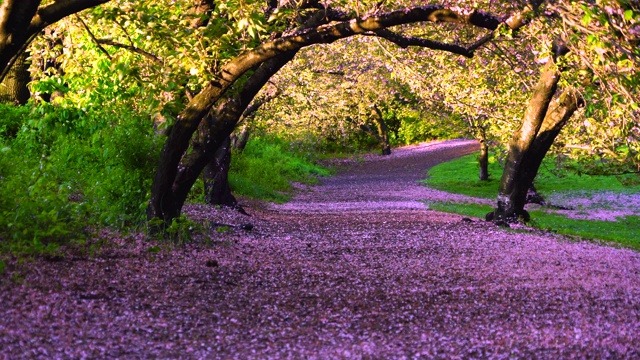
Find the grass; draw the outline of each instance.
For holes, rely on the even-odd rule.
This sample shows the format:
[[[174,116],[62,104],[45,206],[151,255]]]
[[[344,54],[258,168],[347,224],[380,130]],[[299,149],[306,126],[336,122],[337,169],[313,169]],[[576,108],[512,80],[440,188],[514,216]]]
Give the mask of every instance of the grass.
[[[586,239],[596,239],[614,242],[631,248],[640,249],[640,229],[637,225],[640,221],[640,216],[629,216],[620,219],[616,222],[591,220],[572,219],[562,215],[548,213],[542,210],[530,211],[532,221],[528,224],[536,228]],[[428,177],[424,182],[427,186],[448,192],[488,199],[492,199],[496,197],[502,169],[494,159],[490,160],[489,172],[491,181],[478,181],[478,168],[476,155],[469,155],[434,167],[429,172]],[[617,178],[610,176],[601,176],[579,175],[571,173],[555,171],[551,163],[547,162],[542,166],[536,181],[536,187],[541,194],[547,195],[553,192],[565,194],[569,196],[577,194],[583,196],[599,192],[630,193],[640,193],[640,185],[626,186]],[[429,205],[431,209],[474,217],[482,218],[493,209],[489,206],[474,204],[461,204],[436,202]]]
[[[422,182],[433,188],[449,192],[459,194],[481,198],[496,198],[497,191],[502,170],[493,157],[490,160],[489,167],[490,179],[487,181],[480,181],[478,177],[479,172],[477,155],[468,155],[449,162],[440,164],[432,168],[428,173],[428,178]]]
[[[331,171],[326,168],[316,165],[310,155],[294,150],[286,141],[275,138],[266,139],[257,137],[249,141],[246,147],[242,152],[236,153],[232,156],[232,163],[229,178],[230,184],[234,193],[239,195],[281,203],[287,201],[291,196],[292,182],[311,184],[317,183],[317,178],[331,175]]]
[[[487,199],[496,198],[500,178],[502,174],[502,168],[497,162],[495,157],[491,157],[489,163],[490,180],[481,182],[478,178],[479,169],[477,159],[477,154],[471,154],[433,167],[428,173],[428,178],[423,182],[433,188],[449,192]],[[541,167],[535,182],[536,188],[542,195],[554,192],[560,192],[573,193],[577,192],[584,193],[608,191],[617,192],[640,192],[640,185],[628,186],[623,184],[629,178],[638,175],[612,176],[595,176],[575,173],[564,170],[554,170],[555,166],[552,161],[546,160]]]

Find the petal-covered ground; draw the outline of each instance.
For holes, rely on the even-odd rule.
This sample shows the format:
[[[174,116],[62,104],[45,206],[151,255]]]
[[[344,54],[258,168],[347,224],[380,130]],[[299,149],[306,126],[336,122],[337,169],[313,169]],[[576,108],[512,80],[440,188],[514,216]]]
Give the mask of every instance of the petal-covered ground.
[[[247,203],[251,218],[201,205],[188,206],[187,213],[195,219],[237,224],[252,222],[254,230],[212,231],[207,239],[184,246],[167,247],[138,235],[113,237],[99,255],[43,259],[21,264],[10,262],[0,285],[0,358],[217,358],[258,359],[461,358],[640,358],[640,253],[568,239],[523,228],[506,230],[478,220],[464,221],[458,216],[429,211],[420,200],[437,194],[417,184],[425,169],[439,162],[472,151],[477,146],[470,142],[447,142],[398,151],[391,157],[366,159],[316,186],[302,191],[292,202],[282,205]]]

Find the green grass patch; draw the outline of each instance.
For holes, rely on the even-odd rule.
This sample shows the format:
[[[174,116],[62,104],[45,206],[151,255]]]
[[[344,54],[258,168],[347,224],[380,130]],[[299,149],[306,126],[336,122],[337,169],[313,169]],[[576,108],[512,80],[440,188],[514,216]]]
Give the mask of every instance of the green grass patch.
[[[489,212],[493,210],[491,206],[478,204],[473,204],[467,203],[461,204],[449,202],[428,202],[429,209],[443,212],[459,214],[464,216],[480,218],[484,219],[485,215]]]
[[[428,178],[423,181],[429,187],[449,192],[482,198],[491,199],[496,198],[500,179],[503,170],[494,157],[489,158],[489,168],[490,180],[481,182],[478,177],[479,171],[477,154],[471,154],[433,167],[427,174]],[[607,191],[620,192],[640,192],[640,185],[629,186],[623,184],[634,183],[627,178],[638,175],[613,176],[580,174],[556,168],[553,160],[544,160],[535,181],[536,189],[543,195],[553,192],[574,192],[578,191],[586,193]]]
[[[229,178],[230,184],[235,194],[281,203],[288,200],[291,196],[291,183],[296,182],[308,184],[314,184],[318,182],[318,177],[331,175],[331,170],[314,164],[312,156],[295,150],[286,141],[276,138],[266,138],[258,137],[249,141],[246,147],[242,152],[234,153]]]
[[[624,246],[634,248],[640,250],[640,229],[637,225],[640,221],[640,217],[636,216],[628,216],[616,222],[593,220],[571,219],[559,214],[550,214],[540,210],[531,212],[532,220],[529,224],[537,228],[554,232],[565,235],[577,236],[586,239],[598,239],[618,243]]]
[[[571,219],[561,215],[549,213],[541,210],[530,211],[533,220],[527,225],[543,230],[565,235],[574,236],[589,240],[598,239],[617,243],[624,246],[640,250],[640,229],[637,225],[640,221],[640,217],[636,216],[628,216],[615,222],[591,220]],[[429,208],[433,210],[458,214],[471,217],[484,218],[487,213],[493,210],[491,206],[476,204],[459,204],[448,202],[429,202]]]
[[[479,168],[477,159],[477,155],[468,155],[457,159],[437,165],[431,169],[427,174],[428,178],[422,181],[429,187],[453,193],[461,194],[481,198],[496,198],[500,178],[502,170],[495,158],[491,157],[489,164],[489,170],[490,178],[486,181],[479,180]]]
[[[640,249],[640,229],[637,225],[640,221],[639,216],[628,216],[615,222],[607,221],[572,219],[562,215],[549,213],[544,210],[530,211],[532,221],[528,224],[536,228],[586,239],[596,239],[614,242],[631,248]],[[477,155],[472,154],[433,167],[428,173],[428,178],[423,181],[427,186],[448,192],[488,199],[496,198],[502,169],[494,158],[490,159],[489,169],[490,181],[479,181]],[[556,169],[553,160],[547,160],[541,168],[535,182],[537,190],[544,196],[556,192],[568,197],[573,196],[587,197],[598,192],[631,193],[640,193],[640,185],[624,185],[637,183],[628,179],[614,176],[598,176],[579,174],[563,170]],[[431,209],[473,217],[482,218],[492,210],[491,206],[474,204],[462,204],[433,202],[428,205]]]

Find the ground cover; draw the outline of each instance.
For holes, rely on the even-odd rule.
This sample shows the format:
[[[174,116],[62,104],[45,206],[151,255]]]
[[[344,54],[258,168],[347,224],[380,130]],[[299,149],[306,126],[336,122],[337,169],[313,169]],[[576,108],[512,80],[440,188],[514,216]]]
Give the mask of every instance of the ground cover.
[[[9,260],[0,281],[0,350],[10,358],[222,358],[265,359],[296,358],[325,359],[381,358],[634,358],[640,356],[640,254],[635,251],[568,239],[559,235],[523,227],[516,232],[481,221],[429,210],[420,199],[467,198],[420,185],[424,169],[478,149],[474,142],[454,141],[396,149],[390,157],[366,156],[357,161],[341,161],[339,173],[303,189],[285,205],[242,200],[251,217],[197,203],[185,207],[186,218],[203,225],[190,242],[178,246],[139,234],[101,234],[105,245],[98,254],[63,254],[57,257],[37,257],[27,261]],[[218,231],[215,221],[230,224],[253,223],[251,232],[231,227]]]
[[[531,213],[533,221],[529,225],[542,229],[583,238],[605,240],[640,249],[640,185],[630,185],[633,175],[628,175],[623,178],[612,176],[594,176],[555,170],[553,164],[547,162],[543,165],[535,182],[537,190],[548,202],[549,206],[530,204],[525,208]],[[429,206],[433,209],[467,215],[481,218],[492,209],[493,203],[485,201],[495,199],[502,169],[494,158],[490,161],[490,181],[480,181],[477,176],[478,168],[475,153],[436,166],[428,171],[428,177],[424,182],[427,186],[451,193],[462,194],[470,197],[461,202],[451,201],[431,201]]]

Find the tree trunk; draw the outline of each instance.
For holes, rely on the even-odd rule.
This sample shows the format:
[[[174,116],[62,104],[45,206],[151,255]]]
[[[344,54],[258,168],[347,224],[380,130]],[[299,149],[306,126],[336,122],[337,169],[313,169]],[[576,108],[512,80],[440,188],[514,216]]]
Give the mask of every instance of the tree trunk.
[[[485,139],[480,141],[481,148],[480,146],[480,154],[478,158],[479,166],[479,179],[482,181],[487,181],[489,178],[488,166],[489,160],[488,162],[489,154],[488,146]]]
[[[251,132],[248,126],[244,125],[240,133],[232,137],[232,146],[231,146],[233,150],[236,150],[241,152],[245,148],[249,138]]]
[[[478,158],[479,168],[479,178],[481,181],[485,181],[489,179],[488,165],[489,161],[489,151],[487,142],[486,137],[486,132],[484,127],[480,127],[478,131],[480,146],[480,154]]]
[[[227,137],[215,153],[212,160],[206,166],[204,170],[204,181],[205,201],[209,204],[227,206],[233,208],[237,208],[238,204],[237,200],[232,194],[228,179],[228,174],[231,162],[231,138]]]
[[[26,51],[20,54],[0,85],[0,103],[13,103],[17,105],[25,105],[31,95],[27,86],[31,79],[30,77],[29,68],[30,62],[28,56],[30,55]]]
[[[390,145],[389,140],[388,128],[383,118],[382,112],[380,110],[377,105],[374,105],[374,112],[375,110],[374,120],[376,121],[378,133],[379,137],[378,137],[382,147],[382,155],[391,155],[391,149]]]
[[[250,132],[248,126],[244,126],[239,135],[233,134],[228,137],[218,149],[213,158],[206,166],[203,174],[204,182],[205,202],[211,205],[215,205],[226,206],[236,210],[243,214],[248,215],[232,193],[229,181],[229,174],[232,154],[232,150],[237,150],[242,151],[246,145]]]
[[[581,100],[576,90],[567,90],[551,102],[551,100],[556,90],[560,75],[555,66],[554,61],[550,61],[545,67],[528,108],[525,114],[521,128],[516,131],[509,145],[509,152],[500,184],[498,193],[497,206],[494,212],[487,214],[487,219],[497,221],[516,222],[521,216],[525,221],[529,221],[529,215],[524,209],[528,191],[531,186],[544,157],[558,134],[571,116],[576,111]]]
[[[290,51],[282,54],[263,63],[249,78],[245,83],[239,95],[222,103],[212,116],[206,117],[206,132],[200,141],[196,141],[192,146],[192,150],[189,154],[182,156],[183,152],[179,152],[183,141],[189,141],[190,135],[179,134],[174,137],[170,136],[163,150],[163,156],[152,187],[152,195],[147,210],[148,220],[159,219],[159,224],[150,228],[152,232],[161,230],[175,218],[179,216],[183,205],[191,188],[204,168],[211,160],[217,150],[231,134],[246,108],[258,92],[277,71],[294,57],[297,51]],[[183,113],[191,118],[185,119],[188,124],[196,123],[195,117],[203,110]],[[200,94],[193,99],[197,102],[191,106],[202,104],[196,101]],[[189,131],[188,127],[178,131]],[[172,141],[180,142],[175,146]]]

